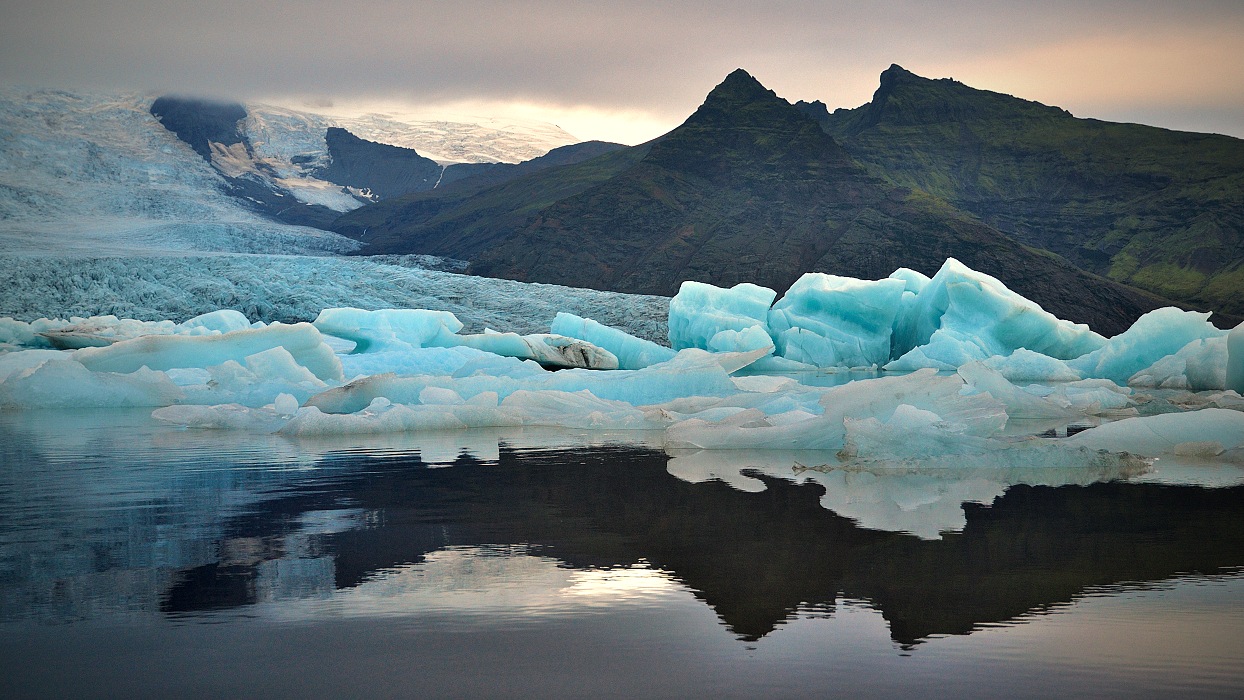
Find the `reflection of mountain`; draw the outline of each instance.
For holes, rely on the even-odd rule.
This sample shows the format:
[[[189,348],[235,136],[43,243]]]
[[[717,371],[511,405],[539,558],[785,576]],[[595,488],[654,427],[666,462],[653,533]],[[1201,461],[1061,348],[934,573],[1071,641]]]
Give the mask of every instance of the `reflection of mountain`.
[[[669,475],[662,452],[623,449],[582,452],[501,453],[499,465],[462,459],[450,469],[425,469],[414,459],[367,459],[254,507],[222,525],[228,541],[253,543],[246,553],[181,572],[161,607],[170,613],[254,603],[260,569],[288,553],[282,544],[309,515],[349,506],[371,516],[352,527],[330,527],[309,538],[315,555],[333,557],[336,588],[352,587],[446,547],[520,542],[571,567],[605,567],[645,561],[690,585],[739,637],[757,640],[803,605],[830,606],[840,597],[869,599],[884,614],[896,642],[913,643],[934,634],[960,633],[1071,600],[1089,588],[1124,583],[1161,581],[1180,574],[1219,574],[1244,564],[1244,524],[1240,520],[1244,487],[1216,490],[1143,484],[1110,483],[1070,487],[1014,487],[990,507],[968,506],[966,529],[936,542],[862,529],[821,507],[822,487],[760,476],[768,488],[760,493],[742,493],[718,481],[690,484]]]

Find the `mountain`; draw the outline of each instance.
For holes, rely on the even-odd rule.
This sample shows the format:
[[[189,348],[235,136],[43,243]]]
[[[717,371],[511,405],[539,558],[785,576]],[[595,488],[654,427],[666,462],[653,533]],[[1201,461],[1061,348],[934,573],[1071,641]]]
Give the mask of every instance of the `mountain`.
[[[1025,244],[1055,252],[1081,268],[1185,303],[1238,315],[1244,314],[1244,140],[1218,135],[1179,132],[1146,126],[1076,118],[1064,110],[998,93],[975,89],[950,79],[926,79],[894,65],[882,73],[880,85],[871,102],[855,109],[828,112],[821,103],[799,103],[798,108],[814,118],[859,162],[896,185],[924,190]]]
[[[328,165],[312,172],[318,178],[344,186],[368,191],[380,200],[434,188],[440,180],[444,168],[435,161],[419,155],[415,150],[364,140],[339,127],[327,127],[325,137],[330,160]]]
[[[308,226],[324,229],[346,208],[319,201],[300,200],[283,181],[287,179],[279,164],[257,155],[244,129],[247,110],[242,104],[174,96],[161,96],[151,104],[150,113],[169,131],[176,135],[213,166],[225,179],[227,193],[258,213],[283,223]]]
[[[365,207],[342,216],[332,228],[369,244],[362,253],[418,252],[468,259],[475,274],[639,293],[673,294],[686,278],[727,286],[747,280],[783,291],[806,271],[819,271],[865,278],[881,277],[904,265],[932,275],[947,257],[956,257],[975,269],[985,270],[1061,317],[1088,323],[1105,334],[1123,330],[1140,314],[1167,302],[1084,272],[1052,254],[1024,246],[971,215],[918,188],[898,186],[863,167],[813,120],[739,69],[714,88],[700,108],[675,130],[649,143],[565,167],[553,168],[494,187],[415,195]]]

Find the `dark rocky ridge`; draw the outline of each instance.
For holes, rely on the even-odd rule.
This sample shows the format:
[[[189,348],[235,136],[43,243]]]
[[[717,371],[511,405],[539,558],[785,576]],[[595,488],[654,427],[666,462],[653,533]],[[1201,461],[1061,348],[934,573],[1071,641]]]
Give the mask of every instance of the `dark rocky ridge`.
[[[210,143],[219,143],[230,146],[246,141],[238,123],[248,116],[245,107],[239,103],[173,96],[162,96],[153,101],[149,111],[168,130],[175,134],[206,160],[211,161]]]
[[[471,260],[471,272],[514,279],[640,293],[673,295],[683,280],[692,279],[726,286],[747,280],[783,291],[804,272],[817,271],[874,279],[906,266],[931,275],[950,256],[992,275],[1060,317],[1086,323],[1108,335],[1124,330],[1142,313],[1169,302],[1081,271],[1056,256],[1023,246],[974,217],[917,188],[898,186],[862,167],[816,123],[740,69],[729,75],[682,126],[651,143],[453,198],[418,197],[364,208],[341,217],[334,229],[370,242],[367,251],[427,253]]]
[[[871,171],[899,185],[922,189],[973,215],[1024,244],[1053,251],[1083,269],[1186,303],[1238,316],[1244,314],[1244,140],[1224,136],[1178,132],[1152,127],[1076,118],[1064,110],[1002,94],[972,88],[951,79],[926,79],[894,65],[881,74],[880,86],[869,103],[855,109],[829,112],[812,102],[798,105]]]
[[[435,161],[418,154],[415,150],[364,140],[341,128],[328,127],[325,138],[331,161],[329,165],[315,172],[316,177],[340,185],[369,190],[380,199],[387,199],[410,193],[432,189],[440,180],[443,168]]]
[[[325,135],[330,158],[329,165],[313,173],[317,177],[336,184],[369,191],[379,201],[451,186],[479,187],[498,184],[550,167],[575,163],[625,147],[620,144],[592,141],[559,147],[542,156],[518,163],[456,163],[445,166],[418,154],[415,150],[364,140],[341,128],[331,126]]]

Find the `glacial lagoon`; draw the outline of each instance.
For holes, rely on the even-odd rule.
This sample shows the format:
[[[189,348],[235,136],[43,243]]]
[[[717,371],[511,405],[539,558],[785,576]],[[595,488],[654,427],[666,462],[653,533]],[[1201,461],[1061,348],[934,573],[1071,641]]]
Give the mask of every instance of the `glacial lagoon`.
[[[152,421],[149,410],[61,410],[0,411],[0,695],[7,697],[183,696],[526,697],[807,697],[915,694],[938,696],[1233,696],[1244,683],[1244,467],[1192,457],[1167,457],[1142,470],[983,469],[835,468],[830,455],[773,452],[666,452],[658,434],[521,428],[313,439],[180,428]]]

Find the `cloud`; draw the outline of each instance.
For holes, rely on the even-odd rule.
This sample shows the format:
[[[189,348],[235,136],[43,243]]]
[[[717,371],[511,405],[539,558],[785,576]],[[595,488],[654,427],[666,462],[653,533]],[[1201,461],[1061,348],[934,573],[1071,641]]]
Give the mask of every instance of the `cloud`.
[[[1244,84],[1204,79],[1218,64],[1239,72],[1239,47],[1244,47],[1244,8],[1238,3],[1083,2],[1011,3],[947,2],[625,2],[370,2],[356,5],[316,0],[256,3],[233,0],[91,2],[8,0],[0,9],[0,82],[36,85],[169,90],[251,99],[399,100],[414,105],[474,104],[521,105],[588,121],[673,126],[695,108],[706,92],[732,69],[743,67],[788,99],[821,99],[833,106],[855,106],[869,99],[880,71],[894,61],[930,77],[953,75],[968,83],[978,75],[986,87],[1037,99],[1072,100],[1072,110],[1113,109],[1125,102],[1153,110],[1198,105],[1224,113],[1244,105]],[[1129,76],[1130,91],[1117,92],[1120,74]],[[1207,31],[1220,50],[1204,51]],[[1145,85],[1144,74],[1159,78]]]

